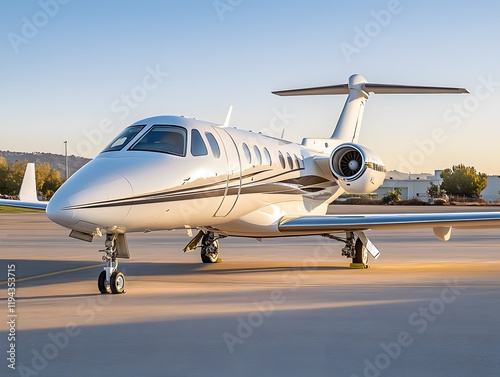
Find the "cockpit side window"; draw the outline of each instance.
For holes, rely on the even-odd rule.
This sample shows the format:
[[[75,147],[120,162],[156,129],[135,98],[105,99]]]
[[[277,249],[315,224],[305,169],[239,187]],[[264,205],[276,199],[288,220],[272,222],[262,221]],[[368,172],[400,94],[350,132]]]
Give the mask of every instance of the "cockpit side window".
[[[127,128],[120,133],[111,143],[106,146],[102,152],[118,151],[122,149],[126,145],[146,126],[143,125],[134,125]]]
[[[208,154],[208,151],[206,146],[199,131],[196,129],[192,129],[191,132],[191,154],[194,156],[204,156]]]
[[[205,136],[206,136],[213,154],[215,158],[219,158],[220,156],[220,148],[217,141],[212,133],[208,132],[205,132]]]
[[[155,125],[137,142],[128,150],[158,152],[171,154],[181,156],[186,156],[187,134],[185,129],[177,126]]]

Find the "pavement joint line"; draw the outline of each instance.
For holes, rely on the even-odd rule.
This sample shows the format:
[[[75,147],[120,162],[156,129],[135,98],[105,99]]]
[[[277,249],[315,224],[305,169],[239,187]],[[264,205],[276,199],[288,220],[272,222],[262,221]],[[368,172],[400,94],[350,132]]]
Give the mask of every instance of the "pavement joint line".
[[[69,269],[51,272],[43,274],[32,276],[21,278],[16,279],[16,283],[31,280],[62,274],[72,272],[93,268],[98,266],[102,266],[102,264],[95,264],[93,265],[92,265],[80,267]],[[9,282],[7,281],[0,281],[0,285],[5,285]]]

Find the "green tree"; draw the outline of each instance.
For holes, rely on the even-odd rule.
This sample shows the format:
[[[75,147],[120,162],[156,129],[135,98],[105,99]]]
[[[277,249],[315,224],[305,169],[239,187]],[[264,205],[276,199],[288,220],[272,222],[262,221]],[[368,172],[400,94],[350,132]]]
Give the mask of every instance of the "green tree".
[[[24,173],[26,169],[27,160],[22,161],[18,160],[10,164],[8,170],[6,177],[5,188],[5,194],[9,195],[14,196],[18,195],[22,181],[24,177]]]
[[[435,184],[432,182],[430,182],[429,186],[427,189],[427,194],[431,199],[438,198],[440,195],[440,191],[439,186]]]
[[[37,190],[41,192],[46,180],[50,173],[50,168],[51,170],[50,164],[47,162],[43,162],[41,163],[37,163],[35,169],[35,173],[37,186]]]
[[[441,189],[446,191],[450,195],[462,196],[474,198],[480,197],[480,193],[486,188],[487,180],[487,174],[477,172],[474,167],[467,167],[462,164],[444,170],[441,174],[443,181],[441,185]]]
[[[18,195],[22,182],[26,168],[27,160],[21,161],[17,160],[10,165],[4,158],[0,157],[0,193],[12,196]],[[37,186],[37,192],[46,198],[50,198],[61,185],[63,181],[59,172],[55,169],[51,168],[50,163],[46,162],[36,163],[35,171]]]
[[[7,175],[9,167],[9,166],[5,158],[0,156],[0,194],[7,194],[6,189]]]
[[[63,181],[61,177],[60,173],[57,169],[50,168],[48,174],[45,178],[43,185],[41,187],[41,192],[44,197],[48,198],[52,197],[57,189],[62,185]]]
[[[46,162],[37,163],[36,168],[36,173],[37,189],[43,197],[47,198],[51,197],[60,186],[62,184],[62,180],[59,172],[51,167],[50,163]]]
[[[393,204],[399,201],[400,201],[401,193],[401,188],[395,188],[391,190],[388,189],[386,193],[382,199],[382,204]]]

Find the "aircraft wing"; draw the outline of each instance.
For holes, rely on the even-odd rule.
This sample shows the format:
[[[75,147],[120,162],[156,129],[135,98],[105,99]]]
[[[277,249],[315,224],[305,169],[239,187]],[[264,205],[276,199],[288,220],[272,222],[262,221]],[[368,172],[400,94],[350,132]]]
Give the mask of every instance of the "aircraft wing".
[[[28,201],[14,200],[0,199],[0,206],[5,206],[23,208],[41,210],[45,210],[47,206],[48,202],[42,201]]]
[[[493,228],[500,227],[500,212],[464,212],[462,213],[432,213],[400,214],[334,215],[314,216],[292,217],[283,217],[279,224],[279,230],[284,233],[317,234],[324,234],[337,232],[388,229],[415,228],[433,228],[435,235],[442,240],[449,240],[451,228],[472,229]]]

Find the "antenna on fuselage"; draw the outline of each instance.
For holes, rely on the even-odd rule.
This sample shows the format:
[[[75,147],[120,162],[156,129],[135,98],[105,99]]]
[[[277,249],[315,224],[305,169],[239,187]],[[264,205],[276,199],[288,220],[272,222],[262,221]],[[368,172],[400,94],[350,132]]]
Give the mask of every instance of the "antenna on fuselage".
[[[232,112],[233,107],[232,104],[229,108],[226,118],[222,126],[223,128],[224,126],[224,128],[229,126],[229,124]]]

